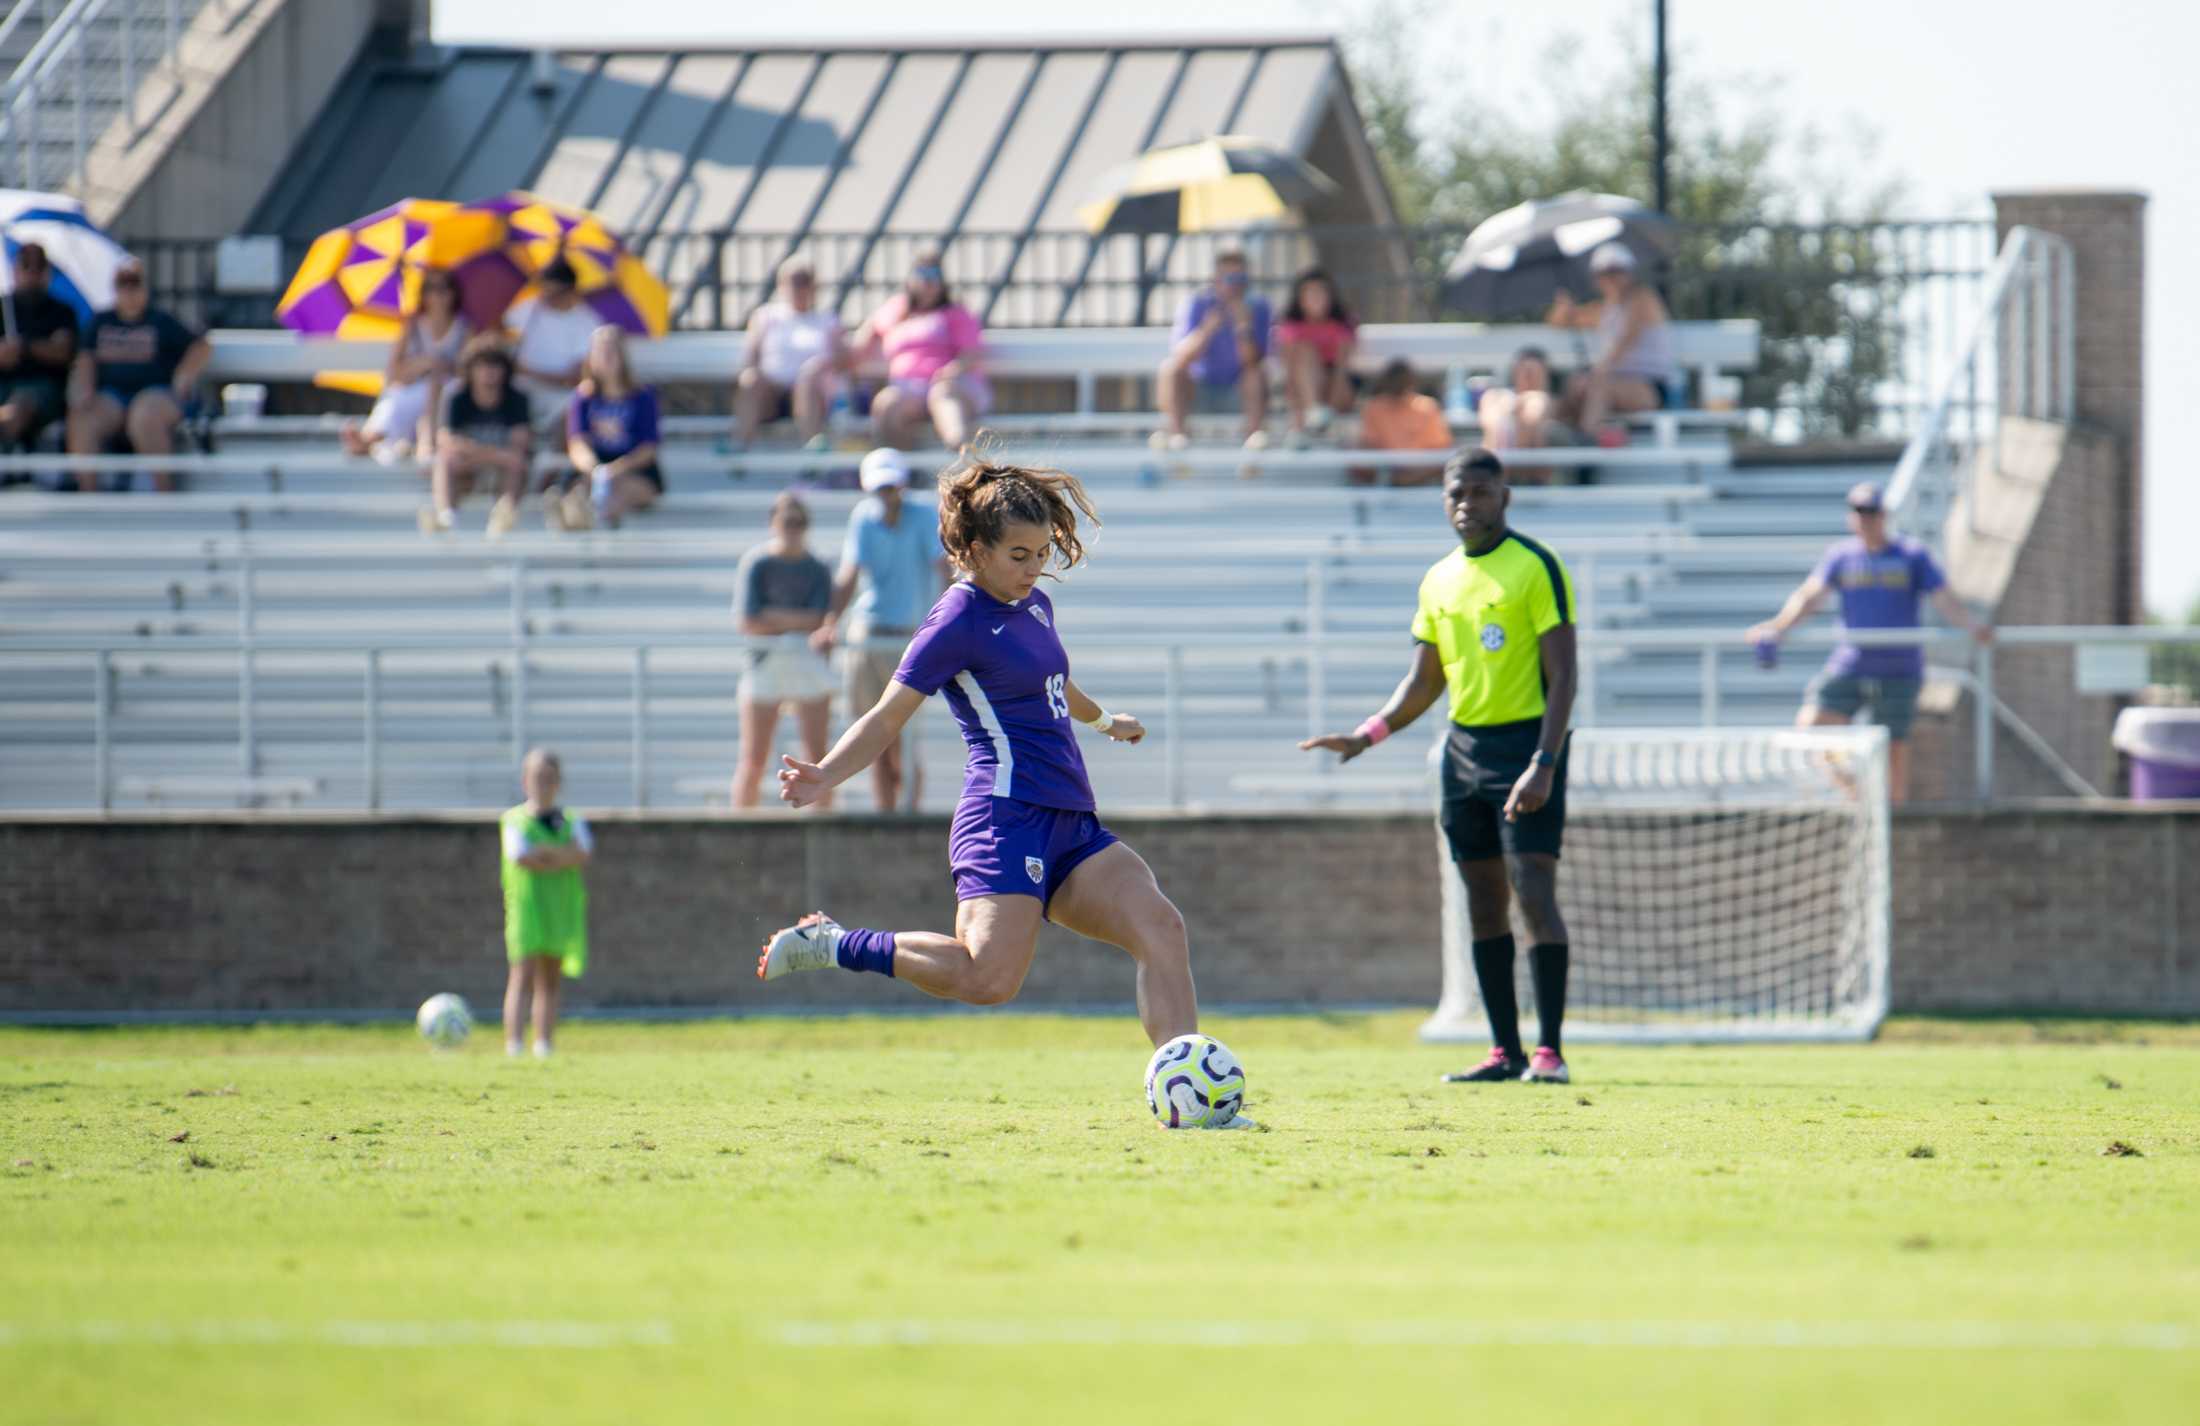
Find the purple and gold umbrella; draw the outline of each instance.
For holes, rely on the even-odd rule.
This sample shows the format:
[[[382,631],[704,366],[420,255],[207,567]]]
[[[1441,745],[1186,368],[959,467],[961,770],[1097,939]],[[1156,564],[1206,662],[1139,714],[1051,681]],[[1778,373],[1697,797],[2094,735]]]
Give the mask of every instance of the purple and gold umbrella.
[[[484,311],[493,306],[498,318],[515,303],[533,298],[538,272],[561,255],[575,268],[580,296],[606,322],[639,336],[662,336],[669,326],[669,296],[663,283],[642,264],[599,216],[519,190],[493,199],[464,205],[460,212],[470,218],[492,216],[500,225],[500,238],[491,250],[481,251],[452,268],[472,317],[478,294]]]
[[[408,198],[322,235],[314,242],[276,310],[279,321],[303,334],[361,341],[394,341],[403,318],[418,308],[422,274],[430,268],[454,270],[494,250],[503,241],[504,225],[495,215],[469,211],[457,203]],[[372,395],[381,390],[381,372],[322,372],[315,384]],[[504,305],[487,310],[467,301],[462,285],[462,306],[477,328],[494,324]]]
[[[422,273],[431,268],[454,271],[497,249],[505,234],[499,218],[440,200],[406,199],[320,236],[312,246],[277,308],[278,319],[300,333],[363,340],[393,337],[401,319],[417,308]],[[491,325],[503,311],[463,299],[462,303],[475,325]]]

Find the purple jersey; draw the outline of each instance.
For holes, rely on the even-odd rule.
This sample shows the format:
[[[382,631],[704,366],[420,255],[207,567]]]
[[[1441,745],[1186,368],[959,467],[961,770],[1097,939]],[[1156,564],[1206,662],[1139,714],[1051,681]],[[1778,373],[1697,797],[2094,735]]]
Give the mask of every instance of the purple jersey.
[[[1815,571],[1815,578],[1839,596],[1842,624],[1848,629],[1900,629],[1920,627],[1919,601],[1944,585],[1943,574],[1923,544],[1897,536],[1876,554],[1868,550],[1861,539],[1851,538],[1832,545]],[[1845,643],[1837,647],[1827,665],[1828,673],[1872,678],[1921,677],[1924,668],[1921,646],[1863,648]]]
[[[938,600],[906,649],[894,679],[927,697],[943,690],[969,748],[963,801],[990,795],[1062,810],[1090,811],[1095,803],[1069,714],[1067,692],[1068,658],[1054,627],[1051,600],[1038,590],[1018,603],[1003,603],[966,580],[957,582]]]

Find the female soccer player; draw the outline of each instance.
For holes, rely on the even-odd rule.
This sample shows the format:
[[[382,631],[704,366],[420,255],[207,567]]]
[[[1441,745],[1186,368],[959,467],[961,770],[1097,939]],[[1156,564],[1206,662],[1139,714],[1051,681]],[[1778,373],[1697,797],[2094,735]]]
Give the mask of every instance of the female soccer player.
[[[773,935],[758,961],[760,979],[832,966],[898,977],[937,997],[986,1006],[1015,997],[1032,963],[1042,918],[1127,951],[1136,960],[1139,1018],[1155,1046],[1198,1028],[1185,924],[1143,860],[1099,823],[1071,718],[1116,741],[1136,744],[1146,731],[1135,717],[1107,712],[1072,681],[1050,598],[1036,588],[1051,559],[1066,570],[1083,559],[1077,515],[1098,518],[1078,479],[1060,471],[1017,467],[970,455],[940,478],[939,519],[942,544],[962,576],[938,601],[911,641],[886,692],[818,764],[785,757],[780,796],[796,807],[808,806],[870,764],[930,695],[943,690],[969,747],[963,795],[951,827],[950,864],[959,900],[955,934],[843,928],[820,911]]]

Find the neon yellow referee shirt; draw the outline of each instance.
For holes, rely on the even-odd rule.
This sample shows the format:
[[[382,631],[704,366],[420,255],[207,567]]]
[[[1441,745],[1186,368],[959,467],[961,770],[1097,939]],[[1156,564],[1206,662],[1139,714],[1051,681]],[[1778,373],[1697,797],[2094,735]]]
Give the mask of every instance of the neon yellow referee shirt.
[[[1449,692],[1449,716],[1455,724],[1471,728],[1515,723],[1540,718],[1546,706],[1538,640],[1553,627],[1573,622],[1574,599],[1570,577],[1557,555],[1539,543],[1512,531],[1482,556],[1470,556],[1461,547],[1431,567],[1421,583],[1412,635],[1438,649]]]

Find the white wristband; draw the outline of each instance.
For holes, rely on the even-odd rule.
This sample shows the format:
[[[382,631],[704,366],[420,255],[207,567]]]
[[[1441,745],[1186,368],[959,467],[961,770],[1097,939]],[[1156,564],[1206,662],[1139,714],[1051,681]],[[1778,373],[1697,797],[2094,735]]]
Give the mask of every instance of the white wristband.
[[[1102,733],[1106,733],[1114,723],[1116,715],[1102,708],[1093,718],[1081,720],[1088,726]]]

